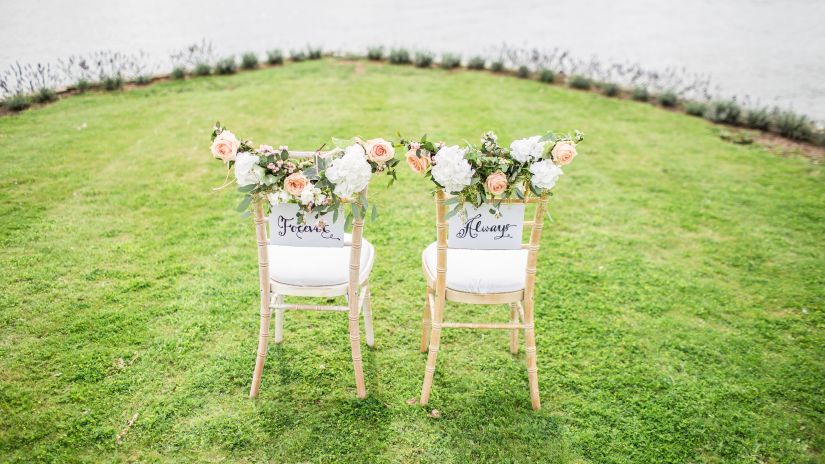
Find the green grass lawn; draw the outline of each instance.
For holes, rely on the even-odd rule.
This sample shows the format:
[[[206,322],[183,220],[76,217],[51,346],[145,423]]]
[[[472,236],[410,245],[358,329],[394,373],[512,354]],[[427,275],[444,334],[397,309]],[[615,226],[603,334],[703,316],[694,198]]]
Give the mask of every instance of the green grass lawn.
[[[323,60],[228,76],[169,82],[122,93],[83,95],[0,121],[0,461],[280,462],[661,462],[822,463],[825,441],[825,190],[821,166],[800,158],[780,158],[757,146],[738,146],[722,141],[708,122],[647,105],[486,73],[431,70]],[[424,286],[419,253],[436,237],[430,185],[404,168],[392,190],[379,177],[370,192],[381,216],[365,230],[378,252],[372,279],[377,347],[364,353],[368,399],[355,399],[345,315],[287,312],[285,343],[271,347],[259,399],[248,399],[258,332],[258,271],[253,224],[233,210],[241,196],[232,189],[214,193],[225,177],[220,164],[209,157],[209,134],[215,120],[255,142],[312,150],[331,137],[421,135],[451,143],[476,142],[482,132],[493,128],[503,142],[547,131],[581,129],[589,135],[550,200],[553,219],[544,229],[537,288],[537,335],[542,411],[531,411],[524,354],[510,356],[506,331],[446,331],[429,407],[406,404],[420,393],[426,357],[418,352]],[[451,317],[506,321],[507,307],[447,306]],[[137,413],[137,419],[117,444],[115,439]]]

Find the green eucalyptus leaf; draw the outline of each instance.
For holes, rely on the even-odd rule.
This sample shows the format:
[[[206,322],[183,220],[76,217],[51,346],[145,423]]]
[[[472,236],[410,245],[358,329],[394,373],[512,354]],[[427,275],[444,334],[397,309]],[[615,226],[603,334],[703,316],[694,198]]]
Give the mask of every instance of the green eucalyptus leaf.
[[[240,212],[246,210],[249,206],[253,197],[250,195],[245,195],[243,199],[239,204],[236,209],[236,210]]]

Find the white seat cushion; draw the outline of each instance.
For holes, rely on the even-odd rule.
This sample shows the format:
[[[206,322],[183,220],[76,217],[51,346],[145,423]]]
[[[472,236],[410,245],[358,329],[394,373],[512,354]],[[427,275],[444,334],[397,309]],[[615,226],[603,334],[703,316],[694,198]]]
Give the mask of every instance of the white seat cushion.
[[[463,292],[478,293],[500,293],[517,291],[524,288],[527,262],[527,250],[522,249],[514,250],[491,250],[453,249],[447,248],[446,284],[447,288]],[[432,279],[437,275],[437,242],[433,242],[423,251],[423,262]]]
[[[281,284],[305,287],[320,287],[341,285],[349,283],[349,269],[351,246],[337,247],[302,247],[269,245],[269,271],[271,280]],[[374,260],[374,248],[368,240],[362,239],[359,283],[364,282],[369,276]],[[345,234],[345,241],[351,241],[351,234]]]

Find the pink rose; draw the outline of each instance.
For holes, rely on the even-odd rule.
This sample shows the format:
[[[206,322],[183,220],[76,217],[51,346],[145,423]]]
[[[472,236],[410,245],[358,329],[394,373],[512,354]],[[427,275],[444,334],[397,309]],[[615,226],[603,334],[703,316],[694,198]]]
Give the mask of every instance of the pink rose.
[[[494,195],[500,195],[507,189],[508,183],[506,175],[502,172],[496,172],[489,175],[485,182],[485,187],[487,191]]]
[[[422,150],[420,156],[416,156],[416,148],[411,148],[405,155],[406,162],[413,171],[420,174],[424,173],[429,167],[431,163],[431,154],[426,150]]]
[[[364,146],[368,159],[380,165],[385,163],[394,157],[394,150],[392,146],[388,141],[378,138],[380,139],[371,139],[364,142]]]
[[[216,136],[211,146],[211,151],[214,157],[220,159],[225,162],[234,161],[240,145],[240,141],[231,132],[224,130]]]
[[[551,152],[553,160],[557,165],[562,166],[569,164],[577,154],[574,142],[570,141],[558,141]]]
[[[304,174],[300,171],[286,177],[284,181],[284,187],[286,191],[290,194],[294,196],[299,196],[303,190],[307,185],[310,181],[303,175]]]

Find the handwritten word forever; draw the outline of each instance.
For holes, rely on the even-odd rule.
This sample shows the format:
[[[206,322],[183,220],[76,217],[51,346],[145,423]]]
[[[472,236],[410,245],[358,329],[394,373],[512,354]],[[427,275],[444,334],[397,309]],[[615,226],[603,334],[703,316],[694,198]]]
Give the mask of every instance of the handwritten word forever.
[[[287,218],[279,214],[278,219],[278,235],[284,237],[288,232],[295,235],[298,239],[302,239],[301,234],[306,233],[320,233],[320,236],[325,239],[340,240],[342,238],[334,236],[329,229],[329,225],[325,223],[322,226],[305,224],[299,224],[294,217]]]

